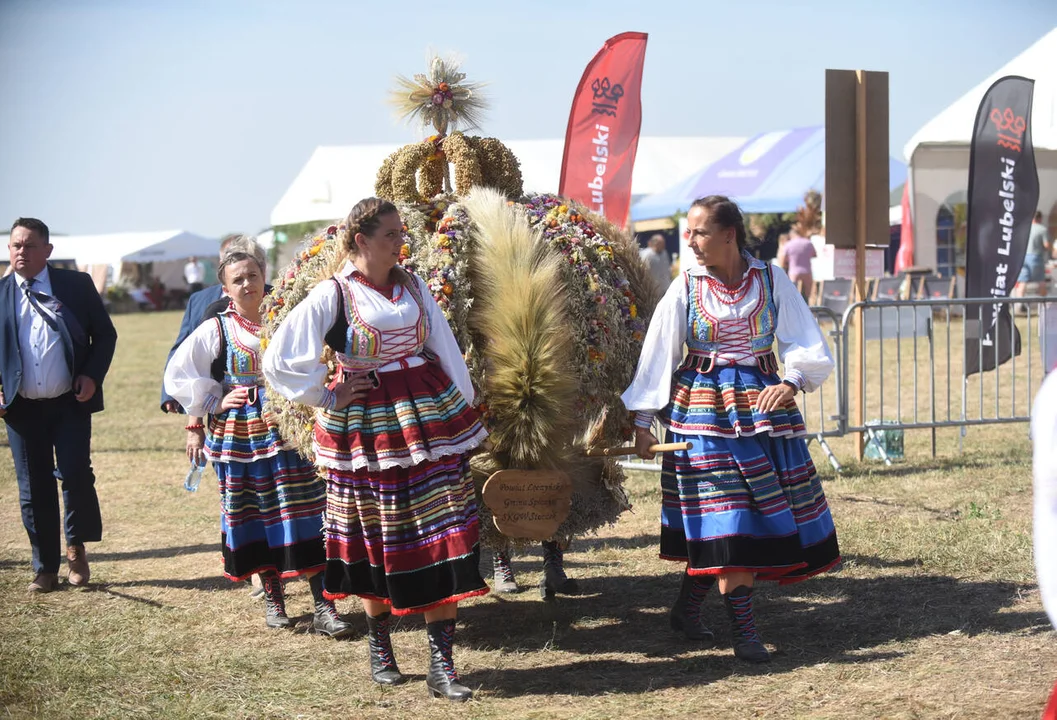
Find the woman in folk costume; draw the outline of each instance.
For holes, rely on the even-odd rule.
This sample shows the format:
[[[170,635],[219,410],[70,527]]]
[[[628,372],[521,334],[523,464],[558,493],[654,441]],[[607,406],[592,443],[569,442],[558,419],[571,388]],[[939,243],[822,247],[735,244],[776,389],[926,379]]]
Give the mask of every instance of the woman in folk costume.
[[[324,597],[321,572],[326,560],[321,526],[326,490],[313,465],[289,447],[262,409],[259,337],[265,270],[265,254],[253,239],[242,237],[229,244],[218,268],[218,277],[230,302],[226,310],[202,323],[176,350],[165,370],[164,390],[185,408],[190,416],[207,416],[205,456],[212,461],[218,477],[222,504],[221,527],[225,576],[238,581],[259,573],[265,589],[267,627],[286,628],[293,624],[286,614],[282,578],[307,576],[315,602],[313,628],[319,633],[338,638],[350,634],[353,628],[339,617],[332,601]]]
[[[471,406],[475,393],[463,357],[445,318],[422,280],[396,265],[405,238],[400,215],[393,203],[370,197],[355,205],[340,231],[348,256],[338,273],[315,287],[279,325],[264,355],[264,372],[274,391],[291,400],[319,407],[314,434],[316,461],[327,475],[325,591],[329,597],[360,596],[367,616],[372,678],[383,685],[404,682],[393,655],[389,634],[390,616],[424,612],[431,654],[427,685],[433,696],[466,701],[473,693],[460,683],[451,659],[457,602],[489,591],[479,572],[478,517],[468,453],[484,441],[487,434]],[[320,359],[326,346],[335,351],[339,374],[327,386],[328,368]]]
[[[817,389],[834,367],[823,336],[803,298],[781,268],[761,263],[746,252],[743,218],[737,206],[726,197],[712,196],[694,201],[688,215],[689,244],[698,262],[671,285],[653,314],[633,382],[621,397],[629,410],[636,411],[636,443],[640,457],[650,459],[649,446],[657,442],[649,429],[656,415],[666,427],[668,442],[692,441],[692,449],[663,456],[661,558],[687,563],[679,595],[670,615],[672,627],[694,640],[713,641],[714,635],[701,621],[701,604],[709,588],[717,581],[732,624],[735,656],[753,663],[770,659],[756,629],[752,605],[754,580],[799,581],[835,566],[840,561],[837,540],[827,502],[804,440],[805,425],[794,399],[797,392]],[[780,377],[772,349],[775,340],[785,373]]]

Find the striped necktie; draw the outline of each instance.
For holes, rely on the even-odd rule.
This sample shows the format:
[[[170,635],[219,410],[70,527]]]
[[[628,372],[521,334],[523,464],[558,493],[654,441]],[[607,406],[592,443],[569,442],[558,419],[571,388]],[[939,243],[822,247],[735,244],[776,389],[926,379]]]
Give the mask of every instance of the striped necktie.
[[[59,334],[63,342],[65,360],[72,374],[74,365],[73,342],[70,333],[60,313],[58,301],[46,294],[33,291],[31,286],[38,280],[35,278],[27,278],[22,285],[26,299],[51,329]]]

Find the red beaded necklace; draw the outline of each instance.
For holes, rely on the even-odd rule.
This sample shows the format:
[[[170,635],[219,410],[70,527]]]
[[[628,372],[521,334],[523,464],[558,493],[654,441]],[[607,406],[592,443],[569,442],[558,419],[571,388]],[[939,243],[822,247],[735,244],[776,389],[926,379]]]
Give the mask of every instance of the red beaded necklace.
[[[358,271],[354,271],[352,275],[353,280],[375,291],[387,296],[391,296],[394,285],[392,284],[385,286],[378,286],[365,276]]]
[[[398,293],[396,297],[393,297],[393,290],[396,284],[391,284],[387,286],[378,286],[372,282],[358,270],[355,270],[351,277],[354,281],[377,292],[394,304],[401,299],[403,293]]]
[[[236,323],[248,332],[255,335],[259,335],[262,325],[250,320],[241,315],[235,307],[233,300],[229,305],[229,309],[232,311],[231,314]]]
[[[724,284],[714,277],[707,275],[705,277],[710,290],[715,296],[717,300],[726,305],[735,305],[744,299],[748,293],[751,286],[751,273],[747,273],[738,286],[731,288]]]

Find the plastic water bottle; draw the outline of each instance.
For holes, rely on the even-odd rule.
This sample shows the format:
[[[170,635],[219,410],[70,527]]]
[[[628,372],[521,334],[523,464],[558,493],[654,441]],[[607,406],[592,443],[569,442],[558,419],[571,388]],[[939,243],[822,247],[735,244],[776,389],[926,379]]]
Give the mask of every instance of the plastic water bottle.
[[[191,460],[190,468],[185,478],[184,485],[184,489],[189,492],[196,492],[200,484],[203,472],[206,466],[204,460],[200,466]]]

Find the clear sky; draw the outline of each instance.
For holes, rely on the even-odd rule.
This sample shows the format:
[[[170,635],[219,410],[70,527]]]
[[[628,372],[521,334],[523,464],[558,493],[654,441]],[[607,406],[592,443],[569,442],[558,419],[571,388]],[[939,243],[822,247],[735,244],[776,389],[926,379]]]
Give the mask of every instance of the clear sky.
[[[491,108],[483,130],[504,140],[563,137],[573,91],[586,64],[608,36],[631,30],[649,32],[643,91],[643,135],[745,135],[823,121],[824,71],[827,67],[889,71],[893,156],[922,124],[1057,25],[1057,0],[753,0],[687,2],[563,0],[450,2],[319,0],[0,0],[0,223],[25,215],[41,217],[58,233],[93,233],[181,228],[205,234],[263,230],[273,207],[317,145],[412,141],[418,133],[395,121],[385,100],[394,75],[424,71],[427,48],[463,55],[470,78],[488,82]]]

